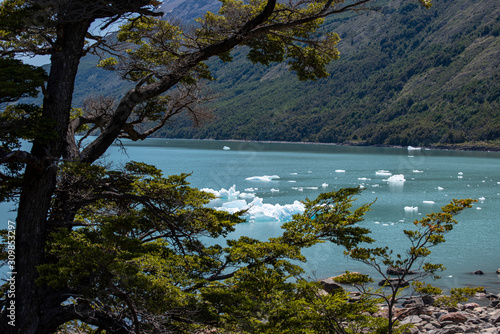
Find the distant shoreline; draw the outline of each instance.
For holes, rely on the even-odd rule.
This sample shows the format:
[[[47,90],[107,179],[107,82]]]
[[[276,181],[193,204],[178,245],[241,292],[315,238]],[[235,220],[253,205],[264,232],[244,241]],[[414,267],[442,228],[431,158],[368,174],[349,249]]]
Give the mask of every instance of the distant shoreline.
[[[260,140],[232,139],[222,139],[206,138],[202,139],[198,138],[176,138],[150,137],[155,139],[186,140],[213,141],[228,142],[245,142],[252,143],[275,144],[293,144],[316,145],[334,146],[355,147],[366,147],[389,148],[396,148],[405,149],[409,146],[391,145],[369,145],[361,143],[335,143],[313,142],[298,142],[282,141]],[[427,150],[459,151],[470,152],[500,152],[500,146],[479,145],[467,144],[447,144],[443,145],[413,146],[416,148]]]

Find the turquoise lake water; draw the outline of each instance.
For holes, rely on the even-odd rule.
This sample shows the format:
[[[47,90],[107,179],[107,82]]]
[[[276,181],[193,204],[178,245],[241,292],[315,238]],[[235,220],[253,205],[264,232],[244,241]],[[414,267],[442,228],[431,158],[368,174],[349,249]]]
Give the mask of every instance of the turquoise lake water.
[[[300,200],[315,197],[322,192],[332,191],[344,187],[362,186],[364,190],[358,200],[360,204],[376,200],[362,225],[369,228],[380,246],[388,246],[402,253],[408,246],[402,231],[413,227],[413,221],[441,208],[455,198],[468,198],[479,199],[474,206],[456,217],[459,223],[447,237],[446,243],[434,248],[431,257],[434,262],[442,263],[448,268],[436,284],[446,289],[458,286],[482,285],[490,292],[500,292],[500,277],[495,272],[500,266],[500,153],[482,152],[467,152],[398,148],[349,147],[328,145],[156,139],[149,139],[140,143],[125,142],[125,152],[115,145],[102,161],[118,164],[130,160],[142,161],[155,165],[163,170],[165,175],[184,173],[193,173],[188,179],[194,187],[203,188],[224,197],[211,205],[228,210],[251,206],[246,223],[239,226],[233,237],[244,235],[262,239],[279,235],[281,223],[301,210]],[[305,251],[308,262],[302,265],[309,277],[319,279],[337,275],[347,270],[374,274],[369,267],[346,258],[339,247],[329,244],[321,244]],[[2,203],[0,213],[8,219],[15,220],[15,212],[7,212],[9,205]],[[481,276],[470,274],[479,268],[486,274]]]

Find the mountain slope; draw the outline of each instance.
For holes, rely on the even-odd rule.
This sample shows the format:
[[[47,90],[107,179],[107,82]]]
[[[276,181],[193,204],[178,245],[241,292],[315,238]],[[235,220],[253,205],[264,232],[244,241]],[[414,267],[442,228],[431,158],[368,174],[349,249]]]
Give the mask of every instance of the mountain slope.
[[[493,145],[500,147],[500,2],[496,0],[436,0],[430,11],[408,0],[379,0],[380,11],[332,17],[322,29],[336,31],[343,38],[340,44],[341,58],[329,66],[331,77],[313,82],[299,82],[283,63],[267,67],[252,64],[245,59],[246,51],[242,47],[234,51],[234,61],[225,65],[213,59],[209,64],[217,81],[210,83],[211,89],[223,95],[214,105],[217,109],[214,121],[194,129],[189,119],[181,117],[159,134],[164,137],[327,142],[372,145],[440,145],[493,140]],[[80,105],[86,96],[102,94],[120,96],[129,86],[114,73],[94,68],[98,58],[86,57],[81,64],[74,95],[75,106]],[[190,1],[168,0],[163,2],[162,9],[168,15],[188,21],[208,10],[215,11],[220,2],[213,0],[194,0]]]
[[[324,28],[338,32],[342,39],[340,46],[341,59],[332,63],[329,78],[311,82],[300,82],[281,64],[267,68],[250,64],[244,59],[245,51],[240,49],[235,52],[235,61],[230,64],[212,63],[213,73],[219,80],[211,86],[225,95],[217,104],[217,120],[202,127],[193,129],[187,120],[181,120],[161,134],[168,137],[332,142],[378,145],[428,145],[499,139],[500,134],[500,3],[496,0],[474,1],[470,0],[436,0],[430,11],[407,1],[385,2],[380,11],[333,18]]]

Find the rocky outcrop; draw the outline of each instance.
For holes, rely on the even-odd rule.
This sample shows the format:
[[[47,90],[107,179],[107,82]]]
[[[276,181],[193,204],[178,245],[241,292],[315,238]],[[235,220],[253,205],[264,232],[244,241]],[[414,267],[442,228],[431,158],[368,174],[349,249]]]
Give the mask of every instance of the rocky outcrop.
[[[410,270],[406,270],[402,268],[396,267],[388,267],[387,271],[385,272],[389,275],[396,275],[400,276],[404,274],[411,275],[417,274],[415,273],[417,272]]]
[[[327,278],[320,281],[324,290],[329,293],[333,293],[340,290],[344,290],[343,289],[342,285],[336,282],[331,278]]]
[[[395,310],[395,314],[399,316],[400,325],[409,324],[413,325],[409,332],[411,334],[427,333],[432,334],[476,333],[493,334],[500,334],[500,295],[489,294],[485,297],[479,296],[485,300],[485,298],[491,300],[489,306],[481,306],[477,303],[472,302],[464,304],[460,304],[455,308],[439,308],[425,303],[417,298],[412,298],[413,303],[407,303],[408,306]]]

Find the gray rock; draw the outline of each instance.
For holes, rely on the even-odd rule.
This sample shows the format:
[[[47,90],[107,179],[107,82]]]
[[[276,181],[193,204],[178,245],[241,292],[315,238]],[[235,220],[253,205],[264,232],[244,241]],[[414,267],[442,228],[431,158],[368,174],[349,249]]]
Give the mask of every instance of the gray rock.
[[[388,269],[386,271],[387,274],[392,275],[398,275],[398,276],[402,275],[406,273],[408,275],[412,275],[416,274],[416,272],[411,270],[407,270],[402,268],[396,267],[388,267]]]
[[[320,282],[322,285],[324,290],[329,293],[334,293],[338,291],[343,290],[342,285],[334,281],[330,278],[327,279],[321,280]]]
[[[441,334],[450,334],[461,333],[463,332],[461,327],[456,325],[451,325],[453,326],[448,326],[440,331]]]
[[[386,280],[381,280],[378,284],[379,286],[390,285],[395,286],[400,283],[400,287],[405,287],[410,285],[408,281],[397,279],[399,278],[390,278]]]
[[[484,272],[481,270],[477,270],[472,273],[475,275],[484,275]]]
[[[413,315],[407,317],[399,323],[402,325],[409,324],[416,324],[422,322],[422,320],[419,316]]]

